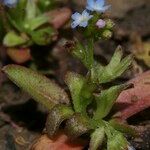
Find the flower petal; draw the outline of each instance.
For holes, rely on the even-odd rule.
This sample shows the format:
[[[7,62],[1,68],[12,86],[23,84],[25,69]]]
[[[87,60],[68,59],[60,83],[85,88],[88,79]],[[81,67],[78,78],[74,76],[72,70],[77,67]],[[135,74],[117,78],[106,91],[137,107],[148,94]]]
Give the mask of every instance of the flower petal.
[[[100,7],[104,6],[105,2],[105,0],[97,0],[95,3],[95,5],[98,5]]]
[[[85,9],[82,13],[83,18],[84,17],[88,17],[89,15],[89,14]]]
[[[89,7],[93,7],[95,2],[93,1],[95,0],[87,0],[87,4]]]
[[[3,0],[4,5],[9,6],[7,7],[12,7],[16,6],[16,5],[18,1],[19,0]]]
[[[77,27],[79,24],[79,23],[75,21],[71,23],[71,26],[73,29]]]
[[[78,19],[81,15],[81,14],[77,12],[75,13],[70,17],[73,19],[74,20]]]
[[[83,22],[78,25],[81,27],[86,27],[88,24],[88,22],[86,21]]]
[[[90,6],[86,6],[86,9],[92,11],[94,11],[94,8]]]

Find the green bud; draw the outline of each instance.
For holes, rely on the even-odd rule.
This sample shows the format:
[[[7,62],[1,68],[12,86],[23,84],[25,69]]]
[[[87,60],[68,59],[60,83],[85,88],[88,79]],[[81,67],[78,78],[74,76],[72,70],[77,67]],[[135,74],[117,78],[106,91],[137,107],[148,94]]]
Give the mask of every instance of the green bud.
[[[108,29],[112,29],[113,28],[115,24],[111,19],[107,19],[106,22],[106,28]]]
[[[109,30],[105,30],[102,34],[102,38],[106,39],[110,39],[112,36],[112,32]]]

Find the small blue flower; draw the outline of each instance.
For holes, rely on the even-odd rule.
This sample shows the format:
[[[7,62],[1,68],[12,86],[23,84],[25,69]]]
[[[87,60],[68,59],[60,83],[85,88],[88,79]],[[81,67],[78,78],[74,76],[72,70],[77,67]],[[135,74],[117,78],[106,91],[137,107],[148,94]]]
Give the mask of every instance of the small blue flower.
[[[87,5],[86,9],[90,10],[91,11],[95,11],[101,13],[105,12],[110,6],[111,5],[105,5],[105,0],[87,0]]]
[[[82,27],[86,27],[88,25],[88,21],[94,16],[92,15],[91,15],[85,10],[81,13],[83,14],[81,14],[77,12],[72,15],[72,19],[74,20],[72,24],[71,25],[72,28],[76,28],[78,26]]]
[[[3,4],[11,8],[11,7],[15,7],[18,1],[19,0],[3,0]]]

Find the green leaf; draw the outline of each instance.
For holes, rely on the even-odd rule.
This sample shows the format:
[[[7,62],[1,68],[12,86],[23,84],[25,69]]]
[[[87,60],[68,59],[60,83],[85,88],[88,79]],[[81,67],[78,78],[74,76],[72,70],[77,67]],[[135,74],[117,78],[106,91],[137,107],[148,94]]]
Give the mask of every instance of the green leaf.
[[[16,7],[9,9],[8,8],[7,15],[10,22],[15,28],[21,32],[24,20],[25,14],[26,13],[25,10],[26,5],[27,1],[25,0],[19,0]]]
[[[128,147],[128,143],[126,139],[122,133],[116,130],[112,127],[109,125],[107,125],[105,129],[105,130],[107,137],[107,150],[125,150],[129,149],[126,147]]]
[[[92,96],[93,91],[95,88],[95,86],[89,82],[88,76],[87,78],[85,78],[82,76],[76,73],[70,72],[68,72],[65,78],[65,81],[69,88],[71,95],[72,99],[75,112],[79,112],[85,115],[86,117],[87,115],[86,110],[87,112],[87,107],[92,101],[93,94]]]
[[[33,99],[42,104],[47,108],[50,109],[56,104],[62,103],[66,103],[69,104],[69,101],[68,96],[65,91],[61,88],[55,83],[49,79],[42,75],[36,72],[21,66],[17,65],[8,65],[3,68],[3,71],[7,74],[8,78],[14,82],[17,85],[32,96],[33,98]]]
[[[47,28],[37,30],[30,33],[32,37],[32,39],[36,44],[41,45],[46,45],[51,43],[52,42],[52,38],[56,36],[57,34],[57,33],[54,29],[50,27],[45,27]]]
[[[46,128],[48,136],[51,137],[56,133],[59,128],[60,124],[65,120],[69,118],[73,115],[74,112],[71,107],[66,106],[66,105],[59,104],[55,106],[51,109],[47,118],[46,124]]]
[[[73,103],[74,108],[76,112],[82,112],[82,107],[83,103],[81,95],[81,91],[83,86],[85,82],[85,79],[83,78],[84,77],[76,73],[70,72],[69,71],[66,75],[65,80],[66,83],[69,88],[69,90],[70,90]]]
[[[20,32],[23,32],[23,25],[22,27],[23,19],[21,23],[19,21],[17,22],[14,18],[13,20],[13,16],[12,18],[10,14],[7,14],[8,19],[10,23],[14,28]]]
[[[77,41],[76,45],[72,51],[72,54],[79,59],[80,59],[81,62],[89,69],[91,69],[94,63],[94,58],[93,53],[94,49],[93,51],[94,46],[93,41],[92,39],[89,39],[86,47],[85,47],[82,45]]]
[[[127,69],[131,63],[132,61],[132,56],[130,55],[121,60],[122,56],[122,51],[120,45],[115,52],[110,62],[107,66],[101,66],[101,65],[97,63],[92,69],[92,79],[97,80],[99,84],[100,83],[104,83],[109,82],[115,79],[123,74]],[[95,79],[96,78],[98,79]]]
[[[8,32],[5,36],[3,42],[4,45],[10,47],[12,47],[24,44],[28,42],[28,39],[26,38],[24,38],[18,35],[14,32]]]
[[[51,10],[53,8],[54,8],[56,1],[54,0],[38,0],[38,2],[37,2],[39,9],[40,7],[41,12],[45,12]]]
[[[25,23],[24,27],[26,28],[27,25],[30,31],[31,31],[36,29],[42,25],[48,22],[48,17],[45,15],[42,15],[38,16],[33,19],[25,21]]]
[[[121,92],[121,91],[127,87],[126,85],[121,85],[117,86],[114,86],[106,90],[100,91],[102,92],[98,95],[95,95],[95,97],[97,104],[97,108],[96,110],[93,118],[96,120],[99,119],[106,117],[108,115],[114,104],[114,103]]]
[[[137,136],[138,134],[136,130],[132,127],[128,125],[123,123],[116,119],[113,119],[109,121],[109,124],[115,129],[123,133],[125,133],[133,136]]]
[[[69,119],[68,119],[66,123],[65,130],[67,132],[68,136],[70,136],[72,138],[76,138],[86,133],[87,133],[92,129],[89,123],[89,120],[81,114],[80,113],[76,113]]]
[[[105,136],[105,132],[104,127],[100,127],[96,129],[95,130],[91,135],[91,138],[90,143],[89,150],[97,150],[99,146],[100,147],[101,146],[104,140]]]
[[[26,15],[25,20],[30,20],[35,18],[37,13],[37,9],[36,2],[33,0],[29,0],[27,1],[26,10]]]

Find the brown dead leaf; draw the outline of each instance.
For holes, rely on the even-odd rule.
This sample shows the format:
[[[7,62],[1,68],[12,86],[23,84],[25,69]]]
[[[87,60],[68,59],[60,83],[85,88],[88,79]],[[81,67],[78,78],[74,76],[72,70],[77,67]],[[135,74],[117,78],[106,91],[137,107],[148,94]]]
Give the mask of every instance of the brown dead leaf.
[[[55,29],[58,29],[64,25],[70,18],[72,13],[70,9],[65,7],[64,8],[58,9],[51,11],[46,14],[47,15],[49,16],[49,23],[52,24]]]
[[[129,81],[128,83],[130,83],[134,84],[134,88],[128,89],[122,92],[119,96],[116,103],[116,108],[117,106],[118,111],[114,116],[114,117],[121,118],[123,120],[125,120],[141,111],[145,109],[150,107],[150,71],[148,71],[144,73],[139,75],[139,76]]]
[[[33,145],[30,150],[82,150],[84,147],[86,143],[85,141],[81,140],[77,139],[79,140],[74,141],[70,142],[72,141],[69,141],[69,139],[63,132],[59,132],[56,138],[55,136],[55,139],[51,139],[47,137],[49,136],[45,135],[42,135]]]
[[[26,48],[26,49],[21,48],[23,49],[9,48],[7,48],[7,54],[12,60],[18,64],[21,64],[26,62],[30,60],[31,58],[30,49]]]

